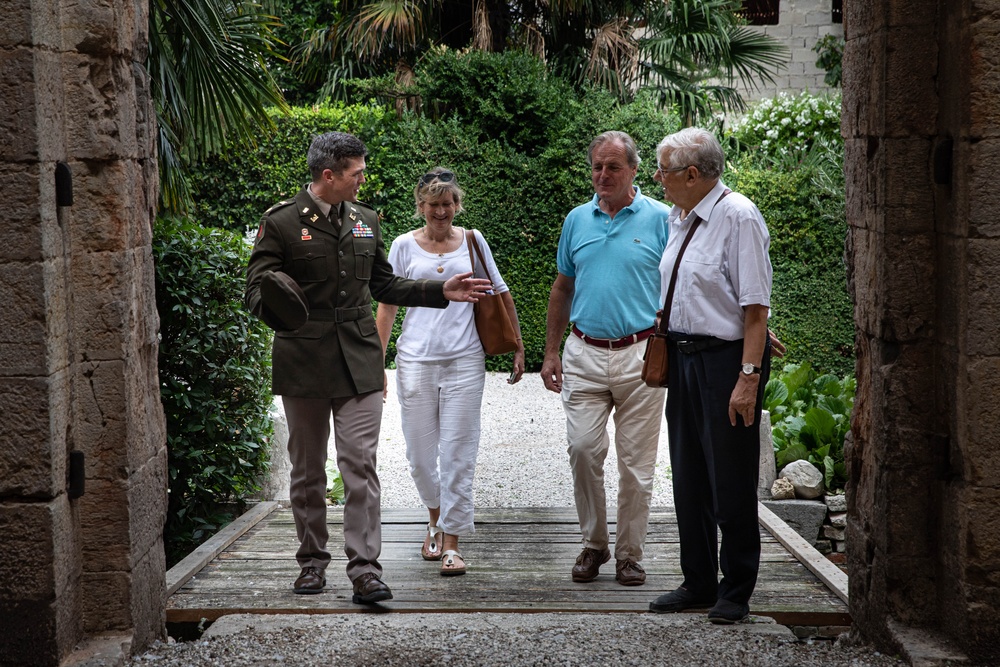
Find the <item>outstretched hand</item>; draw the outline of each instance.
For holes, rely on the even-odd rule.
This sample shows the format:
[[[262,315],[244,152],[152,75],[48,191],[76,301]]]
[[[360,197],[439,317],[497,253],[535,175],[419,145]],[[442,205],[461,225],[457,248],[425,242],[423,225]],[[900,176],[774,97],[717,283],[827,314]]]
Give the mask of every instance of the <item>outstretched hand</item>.
[[[768,329],[768,334],[771,346],[771,356],[777,358],[783,358],[786,351],[786,347],[780,340],[772,330]]]
[[[443,289],[444,297],[450,301],[475,303],[492,288],[491,280],[472,278],[473,272],[454,275],[444,282]]]

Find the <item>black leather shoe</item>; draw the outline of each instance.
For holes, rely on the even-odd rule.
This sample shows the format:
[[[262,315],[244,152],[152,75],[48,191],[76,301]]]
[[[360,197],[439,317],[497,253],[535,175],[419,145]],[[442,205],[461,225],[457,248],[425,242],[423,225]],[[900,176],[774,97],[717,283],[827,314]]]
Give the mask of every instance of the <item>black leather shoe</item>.
[[[715,598],[701,597],[683,587],[679,587],[678,589],[660,596],[654,601],[649,604],[649,610],[656,613],[672,613],[682,611],[686,609],[699,607],[703,608],[711,606],[716,602]]]
[[[293,592],[297,594],[317,594],[322,592],[326,584],[326,580],[323,575],[323,571],[316,567],[309,566],[302,569],[299,576],[294,583],[293,588]]]
[[[636,586],[644,584],[646,580],[646,574],[643,568],[638,562],[631,558],[616,560],[616,581],[620,584],[626,586]]]
[[[369,572],[360,576],[354,580],[353,585],[354,594],[351,601],[356,604],[371,604],[382,601],[392,599],[393,596],[388,586],[380,580],[376,574]]]
[[[572,580],[575,582],[588,582],[593,580],[598,576],[600,566],[610,560],[611,556],[609,549],[606,547],[601,550],[589,548],[584,548],[578,557],[572,571]]]
[[[749,606],[724,599],[719,599],[708,613],[708,620],[715,624],[732,624],[741,622],[747,619],[749,615]]]

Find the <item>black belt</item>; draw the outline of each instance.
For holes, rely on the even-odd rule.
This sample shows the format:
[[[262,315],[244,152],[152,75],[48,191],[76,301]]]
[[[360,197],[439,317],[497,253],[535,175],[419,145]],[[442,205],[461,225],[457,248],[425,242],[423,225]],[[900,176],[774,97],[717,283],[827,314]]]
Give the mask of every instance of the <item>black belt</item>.
[[[614,339],[595,338],[585,334],[574,325],[571,331],[585,342],[591,345],[607,349],[619,349],[647,339],[655,330],[651,327],[646,330],[641,331],[622,338]]]
[[[669,339],[676,344],[678,350],[686,354],[690,354],[722,346],[728,344],[735,343],[740,341],[732,341],[710,336],[684,334],[682,333],[668,332]]]
[[[340,322],[357,320],[361,319],[367,315],[371,315],[372,311],[370,306],[329,309],[311,309],[309,315],[309,320],[318,321]]]

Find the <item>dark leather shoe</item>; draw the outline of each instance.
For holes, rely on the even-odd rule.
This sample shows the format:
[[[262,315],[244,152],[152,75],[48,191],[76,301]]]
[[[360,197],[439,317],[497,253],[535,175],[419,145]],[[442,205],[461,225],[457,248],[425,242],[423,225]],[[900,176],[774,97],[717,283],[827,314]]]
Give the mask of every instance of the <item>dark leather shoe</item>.
[[[686,588],[680,587],[678,589],[660,596],[654,601],[649,604],[649,610],[656,613],[670,613],[679,612],[691,608],[706,608],[716,603],[715,597],[699,596]]]
[[[747,619],[749,615],[749,606],[724,599],[719,599],[708,613],[708,620],[715,624],[732,624],[741,622]]]
[[[640,564],[631,557],[626,559],[616,560],[616,581],[620,584],[626,586],[636,586],[644,584],[646,580],[646,574]]]
[[[600,566],[610,560],[611,556],[609,549],[606,547],[601,550],[589,548],[584,548],[578,557],[572,571],[572,580],[575,582],[588,582],[593,580],[598,576]]]
[[[393,596],[388,586],[380,580],[376,574],[368,572],[355,579],[353,583],[353,593],[352,602],[358,604],[371,604],[382,601],[392,599]]]
[[[322,592],[326,584],[326,580],[323,575],[323,571],[316,567],[309,566],[302,569],[299,576],[294,583],[293,588],[293,592],[297,594],[317,594]]]

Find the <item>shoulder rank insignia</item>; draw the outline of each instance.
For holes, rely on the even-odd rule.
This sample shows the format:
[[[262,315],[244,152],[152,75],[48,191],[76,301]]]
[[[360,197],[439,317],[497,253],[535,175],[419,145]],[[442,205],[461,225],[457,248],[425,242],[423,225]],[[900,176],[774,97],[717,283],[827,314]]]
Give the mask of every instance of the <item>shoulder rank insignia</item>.
[[[277,203],[270,207],[264,214],[268,214],[277,209],[294,203],[294,199],[287,199],[289,200],[284,200]]]
[[[373,238],[373,231],[363,220],[356,223],[352,229],[352,236],[360,238]]]

